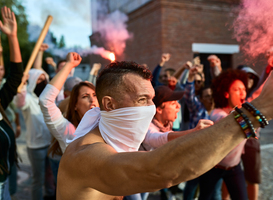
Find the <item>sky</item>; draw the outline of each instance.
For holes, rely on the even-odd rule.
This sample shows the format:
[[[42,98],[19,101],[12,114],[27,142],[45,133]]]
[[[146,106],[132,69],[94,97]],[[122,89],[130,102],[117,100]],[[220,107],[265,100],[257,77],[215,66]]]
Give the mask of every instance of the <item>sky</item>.
[[[92,33],[91,26],[91,9],[90,0],[22,0],[22,4],[25,8],[25,12],[30,25],[38,25],[42,28],[43,27],[48,15],[53,15],[53,20],[49,29],[59,41],[62,35],[64,35],[66,47],[80,46],[83,48],[89,47],[90,45],[89,37]]]

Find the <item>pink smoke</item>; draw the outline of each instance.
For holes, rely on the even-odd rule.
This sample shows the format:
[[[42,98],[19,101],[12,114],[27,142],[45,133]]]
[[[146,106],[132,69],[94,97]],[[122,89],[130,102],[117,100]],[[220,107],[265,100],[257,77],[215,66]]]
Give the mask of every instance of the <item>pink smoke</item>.
[[[126,45],[126,40],[131,39],[133,35],[132,34],[128,32],[126,23],[128,20],[128,18],[126,14],[122,13],[118,10],[117,10],[113,12],[109,14],[108,14],[100,19],[99,20],[97,24],[96,31],[100,32],[101,36],[105,41],[107,48],[112,50],[118,55],[122,55],[125,49]]]
[[[233,25],[234,31],[234,36],[241,45],[241,50],[248,56],[252,57],[256,57],[260,54],[264,54],[273,44],[273,0],[242,0],[242,3],[238,11],[238,16],[235,20]]]

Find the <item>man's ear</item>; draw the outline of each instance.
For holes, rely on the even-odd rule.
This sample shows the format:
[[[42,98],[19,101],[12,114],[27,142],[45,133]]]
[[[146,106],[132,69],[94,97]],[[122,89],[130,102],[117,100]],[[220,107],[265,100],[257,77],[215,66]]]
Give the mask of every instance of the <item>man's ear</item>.
[[[229,93],[228,92],[224,92],[226,93],[224,94],[226,99],[230,98],[229,97]]]
[[[109,111],[113,110],[117,108],[117,101],[113,98],[109,96],[104,96],[102,99],[103,110],[108,111]]]

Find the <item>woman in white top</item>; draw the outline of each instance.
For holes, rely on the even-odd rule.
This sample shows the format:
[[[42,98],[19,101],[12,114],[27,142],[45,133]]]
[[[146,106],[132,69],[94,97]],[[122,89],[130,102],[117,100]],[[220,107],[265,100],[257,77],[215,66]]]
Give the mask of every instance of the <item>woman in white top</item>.
[[[83,116],[88,110],[98,106],[97,98],[95,92],[95,86],[88,82],[80,82],[79,84],[75,85],[71,93],[65,118],[55,103],[55,100],[65,82],[66,79],[73,68],[79,65],[82,59],[77,53],[69,53],[66,59],[67,61],[65,65],[56,75],[50,82],[46,87],[40,96],[39,101],[40,106],[44,117],[45,122],[48,128],[57,141],[51,144],[51,149],[52,153],[62,154],[65,150],[67,145],[66,139],[74,139],[74,133],[77,127]]]

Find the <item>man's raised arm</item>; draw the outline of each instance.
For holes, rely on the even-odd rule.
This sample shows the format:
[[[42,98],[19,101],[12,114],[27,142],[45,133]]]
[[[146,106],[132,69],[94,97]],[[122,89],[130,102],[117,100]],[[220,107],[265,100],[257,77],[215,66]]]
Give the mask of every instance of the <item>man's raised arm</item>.
[[[103,142],[98,127],[85,137],[79,139],[70,144],[63,155],[58,177],[58,181],[62,179],[67,181],[72,179],[75,187],[82,188],[92,188],[106,194],[123,196],[143,192],[155,191],[159,189],[168,187],[197,177],[209,170],[218,163],[237,145],[245,139],[245,135],[240,126],[234,118],[232,113],[218,123],[205,129],[200,130],[186,135],[169,142],[156,150],[149,152],[142,152],[118,153],[111,147]],[[252,104],[265,115],[268,120],[272,119],[273,113],[273,75],[271,74],[264,87],[259,97],[252,101]],[[253,124],[255,128],[260,127],[259,123],[249,112],[242,108],[242,110],[247,116]]]

